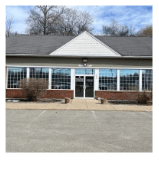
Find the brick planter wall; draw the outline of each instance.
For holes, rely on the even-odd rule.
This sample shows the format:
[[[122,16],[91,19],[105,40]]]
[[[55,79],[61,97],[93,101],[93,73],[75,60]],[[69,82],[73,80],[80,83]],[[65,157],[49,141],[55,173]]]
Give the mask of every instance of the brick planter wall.
[[[143,94],[143,92],[127,91],[95,91],[95,98],[97,99],[98,97],[105,98],[108,100],[136,100],[138,97],[138,93]],[[145,93],[149,96],[151,96],[151,92],[147,92]]]
[[[26,98],[24,97],[26,96],[22,95],[22,91],[19,89],[6,89],[6,98]]]
[[[138,97],[138,92],[129,91],[95,91],[95,98],[97,99],[98,97],[105,98],[109,100],[136,100]],[[45,96],[44,94],[44,98],[64,98],[66,97],[74,99],[73,98],[74,91],[72,90],[47,90]],[[21,89],[6,89],[6,98],[25,98],[25,97],[22,93]],[[147,92],[145,93],[149,96],[151,96],[151,92]],[[141,94],[144,92],[139,92]]]
[[[43,98],[63,98],[67,97],[69,98],[73,98],[73,95],[74,91],[72,90],[47,90],[46,93]],[[24,94],[23,96],[22,93],[21,89],[6,89],[6,98],[25,98]]]
[[[44,98],[66,98],[64,97],[72,98],[73,100],[73,95],[74,91],[72,90],[47,90],[46,95],[44,95]]]

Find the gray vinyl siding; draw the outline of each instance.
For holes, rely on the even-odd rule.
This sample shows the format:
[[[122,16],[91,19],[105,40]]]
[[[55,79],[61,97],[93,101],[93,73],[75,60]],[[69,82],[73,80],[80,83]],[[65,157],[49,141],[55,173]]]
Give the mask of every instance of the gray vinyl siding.
[[[74,67],[80,67],[83,63],[81,58],[51,58],[46,57],[42,58],[38,57],[15,57],[7,56],[6,59],[6,65],[29,66],[47,66]],[[117,58],[89,58],[88,61],[87,65],[91,65],[91,67],[123,67],[128,68],[126,67],[137,68],[152,68],[152,59],[131,59],[127,58],[123,59]]]

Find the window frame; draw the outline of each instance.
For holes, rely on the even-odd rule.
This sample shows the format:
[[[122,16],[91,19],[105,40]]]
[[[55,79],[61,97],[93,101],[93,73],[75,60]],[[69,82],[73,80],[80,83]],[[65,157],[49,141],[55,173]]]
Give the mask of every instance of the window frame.
[[[109,68],[110,69],[99,69],[99,89],[99,90],[103,91],[101,90],[106,91],[117,91],[117,73],[117,69],[113,69]],[[113,74],[116,74],[116,76],[113,76],[109,77],[109,74],[111,74],[111,70],[116,73]],[[114,89],[111,89],[108,85],[113,85]],[[103,84],[107,85],[108,86],[102,86],[104,87],[100,86]],[[100,87],[103,88],[109,87],[106,89],[100,89]],[[104,73],[102,73],[102,71],[107,71]],[[101,70],[101,74],[100,72]],[[107,76],[107,80],[106,78]],[[114,86],[115,84],[116,86]]]
[[[120,69],[120,82],[119,81],[120,87],[120,91],[134,91],[132,92],[136,91],[139,91],[140,84],[139,86],[140,82],[140,69],[129,69],[125,68],[127,69]],[[131,73],[129,74],[125,73],[127,74],[123,75],[121,74],[122,72],[122,70],[137,71],[138,71],[137,75],[138,73],[138,80],[136,80],[136,76],[134,77],[135,76],[130,77]],[[135,86],[134,80],[136,82],[137,81],[138,82],[137,86],[138,84],[138,89],[134,90],[135,89],[131,89],[133,90],[127,89],[128,85],[129,87],[128,82],[130,84],[130,88],[131,87]],[[122,86],[120,85],[124,85],[125,83],[127,86],[126,89],[126,90],[121,89]],[[121,77],[124,76],[125,76],[124,79],[125,77],[124,81],[123,79],[121,83]],[[128,77],[125,75],[129,75],[129,77]],[[135,71],[134,75],[136,73]]]
[[[87,68],[71,67],[64,67],[48,66],[33,66],[17,65],[6,65],[7,69],[7,73],[6,80],[7,78],[6,85],[6,89],[22,89],[20,88],[8,88],[8,74],[9,68],[26,68],[26,78],[30,78],[30,75],[29,75],[28,75],[28,71],[31,68],[47,68],[51,70],[54,69],[69,69],[71,70],[70,79],[70,89],[52,89],[52,73],[51,75],[49,72],[49,76],[48,81],[50,85],[48,85],[48,89],[46,90],[74,90],[72,86],[73,82],[71,81],[75,79],[73,78],[76,74],[75,73],[75,69],[85,69]],[[152,88],[153,86],[153,68],[140,68],[142,67],[137,68],[133,68],[127,67],[128,68],[122,67],[92,67],[86,69],[94,69],[94,75],[96,78],[96,74],[95,70],[104,69],[116,69],[117,71],[117,90],[110,90],[113,91],[137,91],[135,90],[121,90],[120,87],[120,71],[123,70],[138,70],[142,72],[144,71],[142,70],[152,70]],[[141,80],[139,75],[139,91],[144,91],[149,92],[152,90],[143,90],[141,86],[141,90],[140,87],[140,81],[144,82]],[[98,85],[98,87],[94,90],[99,90],[99,87]],[[72,73],[72,68],[74,71],[73,75]],[[98,83],[99,85],[99,77],[98,79]],[[50,78],[51,76],[51,80],[50,82]],[[104,90],[102,91],[106,91],[108,90]],[[29,73],[30,74],[30,70],[29,72]],[[118,83],[119,80],[119,84]],[[140,73],[139,74],[140,76]],[[119,86],[119,89],[118,87]]]
[[[51,68],[51,89],[49,90],[71,90],[71,72],[71,68]],[[54,78],[52,77],[53,73],[53,70],[57,70],[55,69],[60,69],[61,70],[66,69],[70,70],[69,76],[70,78],[59,78],[62,79],[70,79],[70,81],[69,82],[65,81],[64,83],[70,83],[69,86],[70,88],[68,89],[63,89],[63,88],[61,89],[57,89],[53,88],[53,84],[52,83]],[[55,78],[55,80],[59,79],[57,78],[59,77]]]
[[[95,69],[93,68],[75,68],[75,73],[76,77],[78,75],[89,75],[87,76],[91,75],[95,75]],[[93,72],[93,74],[86,73],[86,70],[92,70]],[[77,70],[84,70],[84,73],[76,73]]]
[[[8,79],[9,76],[8,71],[9,73],[9,68],[14,68],[12,69],[17,68],[26,69],[26,71],[25,69],[26,74],[24,78],[24,71],[23,74],[23,79],[27,78],[27,69],[26,67],[19,67],[13,66],[15,67],[11,66],[13,67],[7,66],[7,80],[6,89],[21,89],[20,87],[15,87],[17,88],[13,87],[14,88],[11,87],[11,83],[10,83],[10,87],[8,87],[8,81],[9,77]],[[17,83],[19,81],[18,78],[18,71],[17,74],[17,81],[18,79]],[[14,74],[15,76],[15,71]],[[21,74],[20,77],[21,79]],[[11,82],[11,80],[9,81]],[[13,82],[14,84],[14,81]]]
[[[153,90],[153,69],[142,69],[142,91],[149,92],[151,92]],[[147,82],[145,81],[144,83],[148,85],[148,87],[147,89],[143,89],[143,85],[144,87],[143,83],[144,79],[143,81],[143,71],[144,71],[148,70],[152,72],[146,75],[148,75],[148,78],[150,74],[151,76],[151,81],[148,80]],[[150,87],[149,83],[151,83],[151,87],[152,87],[150,90],[148,89]]]
[[[49,68],[42,67],[38,67],[40,69],[47,69],[48,71],[48,73],[45,74],[48,74],[48,78],[45,77],[47,76],[43,77],[43,70],[42,73],[42,79],[48,80],[49,80],[49,72]],[[29,67],[29,78],[34,78],[41,79],[40,77],[37,78],[35,73],[35,77],[31,77],[32,73],[31,75],[31,70],[32,68],[37,69],[37,67],[33,67]],[[36,74],[36,69],[35,72]],[[40,76],[40,73],[39,74]]]

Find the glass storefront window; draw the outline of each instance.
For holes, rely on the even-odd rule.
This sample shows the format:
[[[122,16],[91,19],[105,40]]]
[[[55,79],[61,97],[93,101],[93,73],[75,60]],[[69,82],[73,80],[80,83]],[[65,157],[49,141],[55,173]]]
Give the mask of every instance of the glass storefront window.
[[[146,70],[142,70],[142,90],[145,91],[151,91],[152,90],[153,82],[153,77],[152,70],[148,69]]]
[[[94,69],[75,69],[75,74],[78,75],[82,75],[80,74],[85,75],[94,75]]]
[[[126,69],[122,69],[121,71],[120,69],[120,90],[134,90],[138,91],[139,89],[139,70]]]
[[[7,88],[20,88],[18,84],[18,81],[22,79],[26,78],[26,68],[16,67],[8,67],[8,77]]]
[[[47,68],[30,68],[30,78],[38,78],[36,79],[42,78],[48,80],[49,76],[49,69]]]
[[[52,89],[71,89],[71,69],[52,69]]]
[[[117,70],[115,69],[99,69],[99,90],[117,90]]]

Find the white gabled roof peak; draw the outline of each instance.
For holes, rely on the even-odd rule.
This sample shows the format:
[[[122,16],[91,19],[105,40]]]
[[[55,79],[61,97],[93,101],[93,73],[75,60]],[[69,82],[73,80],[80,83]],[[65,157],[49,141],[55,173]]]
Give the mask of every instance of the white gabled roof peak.
[[[88,56],[121,56],[121,55],[105,44],[98,39],[94,36],[89,33],[90,32],[85,31],[67,43],[56,50],[54,52],[50,53],[50,55],[59,56],[79,56],[87,57]]]

